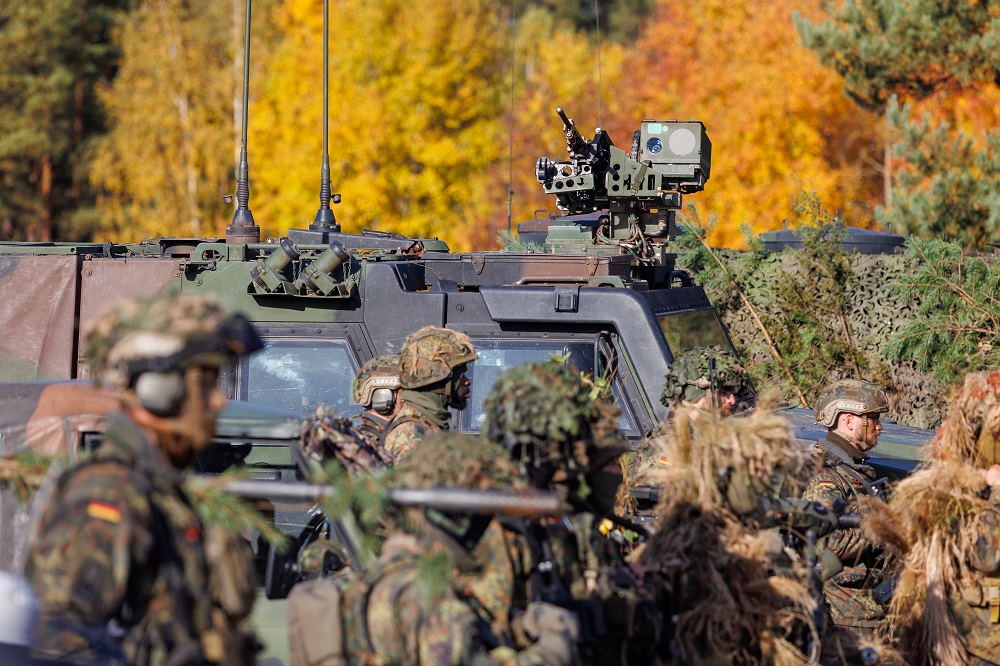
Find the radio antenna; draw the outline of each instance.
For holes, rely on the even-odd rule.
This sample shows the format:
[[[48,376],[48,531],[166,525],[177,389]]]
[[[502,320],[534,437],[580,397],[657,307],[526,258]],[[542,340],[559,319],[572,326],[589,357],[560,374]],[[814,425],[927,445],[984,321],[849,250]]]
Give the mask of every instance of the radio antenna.
[[[237,208],[232,219],[231,225],[226,228],[226,243],[260,243],[260,228],[256,226],[249,205],[249,185],[247,149],[247,140],[249,89],[250,38],[251,20],[251,0],[246,0],[245,7],[244,59],[242,123],[242,139],[237,176]]]
[[[511,0],[511,42],[509,120],[509,159],[507,208],[506,229],[509,236],[511,232],[513,185],[512,180],[513,176],[514,110],[515,75],[516,35],[516,0]]]
[[[341,230],[330,207],[331,195],[331,185],[328,146],[329,93],[328,89],[329,73],[328,57],[329,53],[329,0],[324,0],[323,9],[323,146],[320,193],[320,205],[313,222],[308,229],[315,231],[321,231],[340,232]],[[333,204],[339,203],[341,198],[339,194],[332,194]]]
[[[598,67],[598,97],[599,119],[598,126],[603,127],[602,109],[603,103],[603,88],[602,73],[601,50],[601,30],[600,15],[599,0],[594,0],[594,6],[596,22],[597,49]]]

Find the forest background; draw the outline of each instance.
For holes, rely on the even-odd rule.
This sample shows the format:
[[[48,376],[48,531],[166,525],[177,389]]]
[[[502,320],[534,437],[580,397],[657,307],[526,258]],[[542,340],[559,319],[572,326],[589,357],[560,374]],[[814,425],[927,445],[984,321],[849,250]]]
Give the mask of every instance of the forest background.
[[[864,0],[831,3],[820,0],[706,0],[695,3],[637,0],[333,0],[330,10],[330,156],[333,187],[344,199],[334,211],[347,232],[367,228],[445,239],[455,250],[495,248],[499,231],[554,207],[535,180],[534,163],[539,156],[561,157],[565,148],[554,106],[562,105],[587,137],[600,125],[623,147],[642,119],[701,119],[714,143],[712,179],[694,201],[703,219],[715,221],[709,239],[715,246],[744,247],[743,224],[758,232],[780,228],[802,192],[812,193],[849,225],[958,238],[968,247],[984,247],[998,220],[997,167],[990,133],[1000,113],[996,39],[997,3],[988,1]],[[0,0],[0,240],[131,240],[159,236],[220,236],[233,214],[221,197],[234,191],[241,130],[244,4],[241,0]],[[258,0],[253,4],[249,122],[250,208],[266,236],[311,222],[317,208],[322,150],[322,3],[318,0]]]

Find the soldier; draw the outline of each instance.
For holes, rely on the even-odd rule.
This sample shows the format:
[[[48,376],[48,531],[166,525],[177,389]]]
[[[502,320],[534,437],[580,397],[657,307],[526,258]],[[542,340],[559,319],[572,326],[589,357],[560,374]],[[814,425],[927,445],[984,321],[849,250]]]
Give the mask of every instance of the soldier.
[[[445,328],[426,327],[408,336],[400,352],[400,409],[383,431],[381,441],[383,447],[398,458],[404,456],[429,433],[448,430],[451,416],[448,408],[464,409],[469,398],[471,384],[465,373],[468,364],[477,358],[469,337]]]
[[[684,407],[695,419],[699,411],[717,410],[721,416],[729,416],[741,396],[748,388],[746,371],[732,352],[716,347],[700,347],[685,351],[676,357],[670,365],[661,397],[661,404],[673,410]]]
[[[1000,664],[1000,372],[969,373],[961,390],[956,394],[930,449],[928,462],[896,486],[888,511],[879,511],[882,505],[875,504],[866,526],[903,558],[903,567],[891,605],[892,629],[911,664],[918,666],[956,664]]]
[[[528,607],[521,625],[534,642],[518,653],[510,645],[509,637],[492,631],[493,619],[475,596],[476,581],[507,561],[502,542],[486,538],[498,528],[490,516],[459,512],[441,512],[424,508],[388,506],[382,520],[390,531],[373,565],[355,578],[307,583],[295,588],[289,602],[302,626],[292,625],[292,665],[355,663],[448,665],[455,664],[533,664],[559,666],[575,663],[576,626],[571,614],[560,608],[541,603]],[[388,482],[403,488],[457,487],[486,491],[508,488],[516,482],[516,471],[503,460],[502,453],[486,441],[439,432],[421,442],[422,455],[405,457],[391,471]],[[310,618],[297,612],[312,597],[317,608],[332,608],[334,626],[317,633],[304,626]],[[498,584],[513,585],[509,574],[495,579]],[[500,548],[482,548],[483,543]]]
[[[514,599],[517,606],[540,600],[574,609],[581,622],[581,658],[592,663],[614,663],[620,659],[635,603],[634,585],[622,563],[618,547],[600,531],[605,516],[613,514],[623,474],[618,458],[627,450],[616,426],[617,410],[595,401],[589,385],[575,372],[558,363],[552,361],[530,363],[502,372],[486,400],[483,433],[492,441],[502,445],[534,488],[554,490],[577,509],[568,519],[504,520],[511,534],[517,583]]]
[[[876,481],[876,471],[865,463],[869,451],[876,446],[881,427],[878,418],[890,408],[885,393],[870,381],[848,379],[836,382],[822,391],[815,405],[815,419],[828,428],[826,439],[822,441],[819,453],[823,456],[821,467],[813,477],[802,497],[840,512],[860,496],[885,497],[888,484],[883,480]],[[820,540],[820,544],[839,558],[844,568],[841,572],[828,571],[829,578],[824,585],[824,597],[833,622],[863,634],[870,633],[884,618],[884,610],[871,592],[885,578],[883,549],[871,543],[858,527],[836,532]]]
[[[399,410],[398,391],[400,387],[399,372],[399,355],[391,354],[373,358],[364,364],[355,378],[353,386],[353,400],[365,409],[354,417],[361,422],[356,429],[374,442],[378,442],[384,429]]]
[[[181,487],[183,471],[209,443],[217,415],[227,401],[217,384],[220,369],[242,355],[261,348],[261,340],[243,317],[228,315],[217,301],[204,297],[175,294],[146,301],[127,302],[98,320],[85,337],[86,356],[98,383],[119,393],[120,411],[111,415],[102,443],[92,456],[61,475],[32,539],[26,574],[38,593],[40,604],[38,650],[45,657],[82,663],[92,659],[126,658],[129,664],[251,664],[251,639],[236,628],[249,613],[254,596],[249,548],[242,536],[216,527],[204,527]]]

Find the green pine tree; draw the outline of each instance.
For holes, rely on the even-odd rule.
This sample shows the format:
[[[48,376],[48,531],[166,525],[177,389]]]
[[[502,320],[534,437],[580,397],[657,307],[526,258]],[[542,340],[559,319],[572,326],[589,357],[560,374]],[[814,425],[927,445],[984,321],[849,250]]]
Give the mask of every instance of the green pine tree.
[[[94,219],[94,195],[86,179],[92,162],[94,141],[106,131],[105,113],[95,91],[115,76],[120,53],[112,34],[130,0],[40,0],[36,2],[13,2],[0,7],[0,143],[0,240],[64,240],[87,237]]]
[[[797,14],[795,21],[805,46],[816,52],[822,62],[836,70],[844,79],[846,93],[862,107],[885,115],[894,96],[906,102],[923,99],[944,90],[955,91],[983,82],[992,83],[1000,79],[1000,22],[996,17],[996,2],[964,2],[957,0],[846,0],[832,17],[815,24]],[[893,140],[891,123],[887,122],[883,148],[883,169],[886,209],[894,210]]]

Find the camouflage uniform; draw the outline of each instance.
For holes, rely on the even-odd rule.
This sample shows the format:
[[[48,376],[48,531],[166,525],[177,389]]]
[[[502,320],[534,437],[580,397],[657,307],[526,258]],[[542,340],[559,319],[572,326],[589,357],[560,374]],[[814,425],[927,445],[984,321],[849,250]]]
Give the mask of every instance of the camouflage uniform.
[[[399,356],[394,354],[375,357],[364,364],[355,378],[353,386],[353,400],[365,409],[354,417],[360,421],[357,430],[374,442],[378,442],[385,427],[390,421],[394,411],[397,398],[396,394],[400,387],[399,372]],[[391,401],[391,408],[379,410],[373,403],[377,394],[388,392],[389,396],[378,396],[384,399],[388,397]]]
[[[873,384],[858,380],[843,380],[832,385],[823,391],[816,405],[816,419],[830,429],[818,452],[822,457],[821,465],[803,494],[804,499],[817,502],[831,509],[839,510],[856,505],[858,496],[880,496],[885,494],[885,484],[874,484],[877,475],[873,468],[864,464],[868,454],[861,449],[865,444],[851,440],[832,428],[836,425],[837,416],[844,411],[859,414],[880,414],[888,410],[888,403],[882,391]],[[837,531],[820,540],[819,544],[838,557],[845,568],[824,583],[824,597],[832,620],[835,624],[867,632],[877,627],[885,618],[884,608],[873,598],[871,590],[886,576],[883,549],[871,543],[859,527]]]
[[[581,625],[581,660],[590,663],[614,663],[620,660],[636,604],[631,573],[624,565],[619,547],[596,529],[603,513],[612,513],[621,476],[618,458],[626,450],[616,428],[607,427],[617,414],[594,400],[593,387],[571,370],[555,362],[531,363],[506,371],[498,379],[486,401],[483,432],[492,440],[502,444],[535,487],[556,490],[579,509],[568,517],[539,519],[504,519],[516,581],[514,605],[521,608],[538,599],[574,610]]]
[[[948,604],[958,632],[962,635],[965,646],[971,657],[970,664],[1000,664],[1000,487],[992,487],[989,505],[976,519],[976,542],[970,550],[967,564],[972,574],[959,589],[949,595]]]
[[[502,543],[492,521],[471,552],[459,543],[465,539],[447,526],[453,518],[406,508],[389,520],[401,526],[392,532],[380,550],[377,561],[356,580],[342,582],[342,619],[346,657],[350,663],[383,664],[466,664],[470,663],[569,664],[574,626],[564,625],[565,636],[551,626],[538,628],[539,606],[529,608],[528,631],[537,641],[529,647],[516,653],[498,626],[495,615],[509,613],[509,596],[512,585],[503,550],[495,551]],[[512,481],[514,470],[506,469],[491,445],[471,439],[441,434],[425,440],[426,456],[405,458],[394,469],[393,482],[404,487],[455,485],[487,490]],[[559,624],[567,619],[560,610],[541,607],[542,616]],[[436,567],[446,580],[434,584],[435,577],[425,573]],[[440,569],[443,561],[451,570],[450,575]]]
[[[675,408],[681,404],[692,404],[702,399],[714,386],[716,391],[725,391],[741,397],[750,390],[746,370],[732,352],[718,347],[700,347],[685,351],[676,357],[670,366],[661,395],[661,402],[665,407]]]
[[[408,336],[401,350],[399,367],[401,390],[400,396],[401,408],[382,432],[381,445],[397,458],[407,455],[428,433],[448,430],[451,416],[448,407],[464,408],[464,399],[458,400],[456,380],[463,381],[465,365],[477,358],[468,336],[444,328],[426,327]]]
[[[218,527],[205,529],[181,488],[183,476],[178,463],[207,443],[206,433],[177,431],[153,441],[124,413],[112,414],[103,441],[93,457],[64,473],[36,529],[26,570],[42,604],[37,647],[44,656],[81,662],[122,652],[130,664],[252,664],[251,640],[236,627],[250,613],[254,592],[250,578],[252,554],[243,539]],[[260,341],[242,319],[226,318],[216,304],[200,297],[170,296],[143,303],[128,303],[106,317],[88,337],[88,355],[105,385],[120,390],[130,415],[161,407],[163,391],[142,393],[137,380],[150,371],[143,363],[156,360],[156,375],[177,371],[188,383],[176,415],[163,414],[162,421],[183,423],[202,398],[192,377],[243,352],[259,348]],[[215,420],[210,410],[198,418]],[[214,547],[211,564],[206,551]],[[233,573],[213,566],[233,567]]]
[[[905,658],[915,666],[949,666],[953,664],[1000,664],[1000,372],[969,372],[961,389],[952,393],[946,416],[927,452],[927,459],[895,487],[887,511],[874,506],[865,525],[867,532],[903,557],[890,607],[889,628]]]

